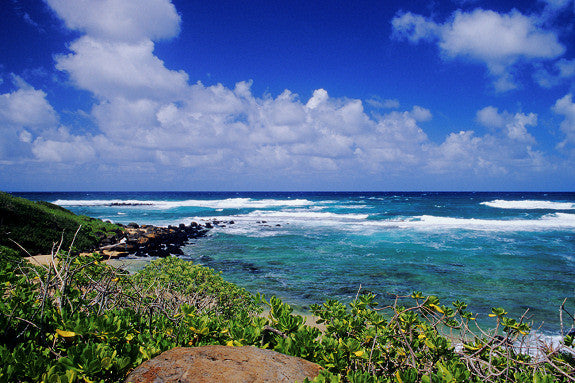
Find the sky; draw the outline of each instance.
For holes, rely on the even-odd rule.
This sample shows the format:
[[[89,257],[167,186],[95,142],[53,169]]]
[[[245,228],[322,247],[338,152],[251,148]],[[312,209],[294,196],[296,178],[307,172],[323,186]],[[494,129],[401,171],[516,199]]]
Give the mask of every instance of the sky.
[[[208,0],[1,0],[0,19],[0,190],[15,191],[548,191],[575,191],[575,0],[487,1],[474,0],[398,1]]]

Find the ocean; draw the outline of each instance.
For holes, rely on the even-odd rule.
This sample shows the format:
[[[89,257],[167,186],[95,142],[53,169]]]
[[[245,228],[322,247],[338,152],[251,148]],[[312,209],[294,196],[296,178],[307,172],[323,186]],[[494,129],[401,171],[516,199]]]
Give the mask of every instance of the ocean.
[[[184,248],[185,259],[222,271],[224,278],[254,292],[277,296],[304,312],[312,303],[320,303],[330,298],[350,302],[360,289],[375,293],[382,304],[391,302],[391,294],[407,295],[415,291],[438,296],[445,305],[456,299],[465,301],[481,321],[486,318],[492,307],[502,307],[517,318],[526,311],[541,332],[559,333],[559,307],[566,297],[572,313],[575,293],[575,193],[542,193],[352,192],[59,192],[55,193],[14,193],[25,198],[52,202],[79,214],[126,224],[131,222],[164,226],[191,222],[234,221],[212,229],[207,237],[199,239]]]

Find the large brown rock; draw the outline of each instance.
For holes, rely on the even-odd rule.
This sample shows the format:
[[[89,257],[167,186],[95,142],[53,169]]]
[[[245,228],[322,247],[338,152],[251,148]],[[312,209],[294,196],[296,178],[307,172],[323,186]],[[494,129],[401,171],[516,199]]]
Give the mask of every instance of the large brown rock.
[[[143,363],[128,376],[125,382],[137,383],[152,382],[156,383],[179,382],[183,383],[190,382],[206,383],[219,382],[302,382],[306,378],[312,379],[319,374],[321,367],[316,364],[300,358],[289,356],[270,350],[251,347],[202,346],[190,348],[178,347],[165,352],[155,358]]]

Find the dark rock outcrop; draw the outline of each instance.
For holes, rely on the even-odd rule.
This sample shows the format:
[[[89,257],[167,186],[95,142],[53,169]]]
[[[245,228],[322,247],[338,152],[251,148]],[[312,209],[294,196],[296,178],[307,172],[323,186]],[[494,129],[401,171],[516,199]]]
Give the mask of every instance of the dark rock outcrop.
[[[306,378],[312,379],[319,374],[321,367],[316,364],[300,358],[289,356],[270,350],[251,347],[204,346],[189,348],[178,347],[165,352],[155,358],[143,363],[128,376],[125,382],[142,383],[195,382],[199,383],[254,382],[302,382]]]
[[[171,255],[183,255],[182,246],[188,244],[190,240],[205,236],[208,230],[208,225],[204,226],[193,222],[189,225],[181,224],[178,226],[158,227],[149,225],[144,225],[140,226],[134,222],[124,226],[125,231],[103,237],[100,242],[100,246],[98,250],[116,256],[134,255],[139,256],[150,256],[165,257]]]

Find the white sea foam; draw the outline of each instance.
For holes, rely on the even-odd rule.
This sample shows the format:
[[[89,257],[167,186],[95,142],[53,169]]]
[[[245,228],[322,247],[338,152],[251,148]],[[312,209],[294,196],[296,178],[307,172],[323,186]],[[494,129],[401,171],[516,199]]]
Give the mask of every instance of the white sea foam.
[[[188,223],[192,221],[202,222],[221,221],[235,221],[234,225],[228,225],[224,228],[220,229],[230,234],[244,235],[257,237],[281,235],[290,232],[298,227],[329,227],[340,230],[368,234],[383,230],[407,229],[422,230],[458,230],[497,231],[522,231],[575,230],[575,214],[559,213],[548,214],[538,219],[512,219],[502,220],[446,217],[425,215],[385,220],[369,220],[367,214],[340,214],[325,212],[299,210],[293,211],[281,211],[271,212],[257,210],[248,214],[239,215],[204,217],[191,217],[183,221]]]
[[[248,215],[265,219],[284,220],[288,221],[295,220],[326,220],[330,221],[337,220],[337,221],[364,220],[368,218],[369,214],[340,214],[328,212],[324,212],[305,210],[275,211],[262,211],[256,210]]]
[[[457,229],[480,230],[500,230],[523,231],[541,230],[562,229],[575,229],[575,214],[559,213],[554,213],[545,215],[539,219],[509,219],[505,220],[487,219],[461,218],[433,216],[427,215],[417,216],[402,220],[369,221],[365,222],[366,225],[373,226],[425,229]]]
[[[305,199],[285,199],[283,200],[269,199],[234,198],[215,200],[193,200],[171,201],[143,200],[121,200],[117,199],[111,200],[57,200],[52,203],[62,206],[103,206],[120,207],[124,206],[129,207],[147,207],[155,209],[171,209],[181,207],[201,207],[217,209],[265,208],[278,207],[296,207],[313,205],[313,202]]]
[[[550,350],[554,350],[557,352],[564,352],[575,356],[575,349],[572,347],[568,347],[563,344],[564,337],[558,334],[552,335],[534,331],[520,341],[515,341],[512,346],[512,347],[516,353],[521,354],[529,355],[539,361],[541,361]],[[463,348],[462,342],[454,344],[456,352],[461,352]]]
[[[149,205],[153,205],[156,201],[127,200],[121,200],[117,199],[109,200],[59,200],[54,201],[51,203],[61,206],[112,206]]]
[[[567,202],[561,202],[542,200],[501,200],[497,199],[492,201],[482,202],[479,204],[495,208],[506,209],[536,210],[542,210],[540,209],[551,210],[575,210],[575,203]]]
[[[335,227],[343,229],[347,228],[351,229],[353,225],[363,222],[369,217],[367,214],[341,214],[318,211],[314,209],[295,209],[297,210],[270,211],[256,210],[247,214],[243,214],[224,216],[203,216],[190,217],[182,221],[188,223],[194,221],[200,223],[217,221],[224,222],[234,221],[234,225],[226,224],[226,228],[221,228],[215,227],[214,231],[223,231],[229,234],[250,236],[251,237],[266,237],[287,234],[291,232],[290,227]]]

